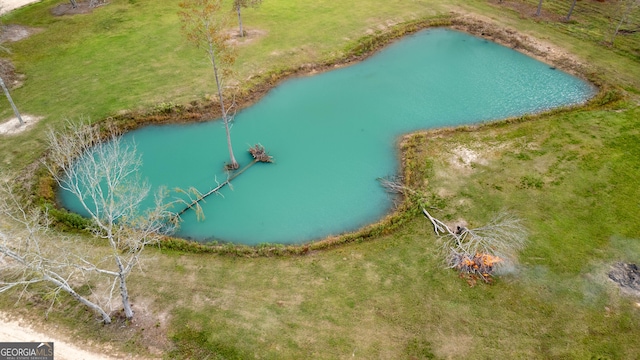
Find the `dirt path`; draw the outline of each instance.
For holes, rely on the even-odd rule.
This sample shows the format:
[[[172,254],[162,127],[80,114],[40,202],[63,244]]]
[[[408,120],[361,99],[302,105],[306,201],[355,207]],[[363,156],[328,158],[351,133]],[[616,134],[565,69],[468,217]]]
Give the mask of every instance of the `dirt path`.
[[[14,320],[8,317],[6,313],[0,312],[0,342],[54,342],[54,355],[56,360],[106,360],[121,359],[124,357],[112,357],[94,352],[87,351],[71,343],[60,338],[44,334],[41,330],[34,329],[31,325]],[[54,332],[49,327],[42,329],[49,333]]]
[[[41,0],[0,0],[0,14],[3,14],[23,6],[40,1]]]

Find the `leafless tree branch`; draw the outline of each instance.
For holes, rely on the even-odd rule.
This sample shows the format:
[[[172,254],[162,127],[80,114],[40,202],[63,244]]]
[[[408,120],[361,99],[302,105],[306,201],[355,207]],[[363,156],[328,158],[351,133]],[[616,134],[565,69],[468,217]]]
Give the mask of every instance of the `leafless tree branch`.
[[[110,323],[111,319],[107,312],[96,302],[78,294],[73,288],[72,280],[82,275],[73,267],[69,256],[72,252],[71,248],[63,241],[43,241],[46,237],[48,221],[47,214],[36,210],[26,211],[19,198],[8,181],[0,181],[0,213],[7,221],[0,224],[0,294],[16,287],[22,287],[21,298],[29,286],[38,283],[45,283],[52,299],[52,306],[60,292],[65,292],[100,315],[104,323]]]
[[[486,225],[478,228],[470,229],[458,226],[455,231],[451,229],[443,222],[432,216],[424,207],[422,211],[432,224],[435,232],[443,242],[443,252],[448,266],[463,272],[478,274],[484,281],[489,281],[494,269],[514,262],[518,252],[526,245],[527,231],[520,219],[508,213],[499,213]]]
[[[142,162],[141,158],[136,152],[135,144],[124,141],[114,129],[109,129],[106,137],[101,134],[99,128],[83,123],[68,122],[65,130],[57,133],[51,130],[48,135],[51,150],[49,160],[45,164],[61,189],[69,192],[78,200],[92,224],[90,230],[97,236],[106,240],[111,250],[110,258],[116,269],[105,269],[87,261],[80,261],[76,268],[114,277],[118,286],[126,318],[133,317],[126,280],[133,268],[139,263],[142,252],[147,245],[156,244],[164,234],[172,233],[178,225],[178,219],[169,210],[172,204],[164,201],[167,197],[167,190],[163,189],[156,193],[154,206],[143,212],[139,210],[150,192],[150,185],[140,179],[138,175]]]

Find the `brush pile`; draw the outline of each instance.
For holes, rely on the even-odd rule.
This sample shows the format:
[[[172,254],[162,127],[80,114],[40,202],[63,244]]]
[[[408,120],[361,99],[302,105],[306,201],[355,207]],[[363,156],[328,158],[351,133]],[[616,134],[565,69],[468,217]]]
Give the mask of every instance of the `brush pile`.
[[[477,253],[471,257],[469,254],[454,254],[450,260],[452,267],[456,268],[460,273],[473,274],[477,275],[486,282],[490,282],[495,266],[503,260],[500,257],[485,253]]]
[[[273,157],[269,155],[268,154],[265,149],[261,144],[256,144],[248,150],[255,160],[262,162],[270,163],[273,162]]]

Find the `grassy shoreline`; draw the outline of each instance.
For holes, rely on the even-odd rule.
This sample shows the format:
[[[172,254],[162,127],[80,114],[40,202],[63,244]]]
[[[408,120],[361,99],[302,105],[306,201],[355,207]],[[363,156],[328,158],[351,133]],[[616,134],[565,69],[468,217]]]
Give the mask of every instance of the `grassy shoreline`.
[[[447,27],[491,40],[518,50],[565,71],[585,79],[599,88],[598,94],[582,107],[598,107],[619,101],[622,95],[587,66],[572,61],[565,56],[552,56],[542,51],[532,39],[475,18],[452,14],[444,16],[429,17],[395,25],[362,38],[349,45],[343,56],[316,64],[309,64],[267,73],[254,79],[254,86],[229,95],[227,100],[233,98],[240,110],[257,102],[272,89],[288,79],[315,74],[363,61],[396,40],[419,31],[435,27]],[[415,211],[415,201],[406,199],[401,205],[379,221],[352,232],[300,244],[284,245],[264,243],[256,246],[249,246],[220,242],[202,243],[169,237],[161,244],[165,249],[199,253],[212,253],[243,256],[265,256],[298,255],[377,237],[392,232],[404,223]],[[169,103],[142,111],[124,113],[96,121],[95,126],[104,127],[114,126],[118,131],[125,132],[150,125],[201,122],[220,117],[220,109],[215,101],[195,102],[185,105]],[[33,178],[31,192],[49,207],[56,207],[51,213],[58,222],[65,223],[74,222],[75,216],[56,205],[54,183],[50,175],[41,168],[36,171],[38,175],[34,176],[33,172],[46,157],[27,167],[27,171],[20,176],[26,185]],[[492,125],[490,122],[473,126],[463,126],[452,131]],[[524,117],[494,121],[511,123],[524,120]],[[406,159],[406,155],[402,149],[398,149],[400,158]],[[568,110],[558,109],[546,113],[555,113]],[[410,165],[401,162],[401,167],[405,169]],[[434,131],[442,134],[442,129]],[[529,115],[527,119],[537,117]],[[413,136],[408,133],[405,138]]]
[[[302,256],[270,256],[282,250],[263,245],[264,257],[187,253],[178,248],[151,249],[143,271],[130,278],[135,310],[139,316],[124,329],[121,322],[107,327],[95,323],[93,314],[64,297],[47,318],[76,338],[105,343],[119,351],[166,358],[353,358],[591,358],[634,359],[640,351],[640,340],[636,334],[640,321],[640,301],[625,294],[606,277],[610,265],[616,261],[637,262],[640,257],[640,214],[637,200],[640,196],[636,180],[640,174],[640,133],[637,82],[638,62],[629,57],[635,37],[624,38],[623,50],[609,52],[591,39],[575,35],[595,22],[587,12],[578,13],[579,22],[559,31],[555,22],[533,20],[495,2],[478,1],[445,3],[427,0],[410,6],[433,6],[434,10],[422,10],[428,17],[454,8],[490,16],[499,30],[518,28],[518,34],[570,47],[591,44],[577,51],[583,61],[590,64],[587,72],[602,80],[600,96],[587,106],[487,124],[411,134],[403,140],[403,169],[406,178],[437,201],[437,215],[449,221],[465,220],[473,226],[484,223],[495,212],[507,208],[525,219],[531,238],[515,269],[500,276],[492,286],[470,286],[443,265],[431,226],[414,208],[402,213],[402,222],[388,229],[372,230],[366,241],[353,241],[321,250],[305,249]],[[40,149],[41,129],[0,145],[0,154],[10,169],[31,164],[18,154],[24,148]],[[268,69],[307,68],[311,58],[340,58],[344,48],[331,39],[322,56],[310,52],[303,39],[296,47],[292,68],[266,60]],[[18,293],[0,298],[1,307],[36,321],[50,304],[35,295],[16,305]],[[303,19],[300,14],[286,11],[284,0],[265,7],[276,17]],[[13,18],[26,17],[35,24],[48,3],[18,12]],[[324,9],[314,15],[339,29],[343,22],[332,11]],[[120,24],[131,24],[122,1],[110,11],[120,10]],[[259,41],[249,52],[263,51],[265,57],[272,56]],[[545,1],[547,7],[566,11],[559,1]],[[386,9],[367,23],[384,23]],[[476,154],[475,161],[463,161],[460,152]],[[104,29],[110,23],[100,22],[99,27],[109,36],[119,35]],[[90,240],[97,253],[105,250],[98,241]],[[293,30],[287,41],[303,35]],[[248,13],[253,20],[267,21],[256,14]],[[361,16],[369,17],[368,9],[359,9]],[[599,4],[580,2],[591,9]],[[92,24],[90,17],[76,20]],[[534,7],[537,1],[522,2]],[[99,15],[94,20],[107,21]]]

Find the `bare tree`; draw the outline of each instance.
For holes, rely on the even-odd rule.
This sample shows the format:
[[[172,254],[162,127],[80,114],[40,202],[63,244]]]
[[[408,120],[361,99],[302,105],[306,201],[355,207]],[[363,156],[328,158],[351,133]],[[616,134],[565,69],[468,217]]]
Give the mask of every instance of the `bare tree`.
[[[4,93],[12,108],[14,112],[14,113],[19,121],[18,127],[23,126],[24,122],[16,106],[4,81],[0,75],[0,87],[2,87]],[[9,50],[0,44],[0,51],[9,52]],[[2,9],[0,5],[0,14],[2,13]],[[1,28],[1,23],[0,26]]]
[[[29,211],[25,210],[23,203],[15,193],[9,181],[3,180],[0,184],[0,213],[10,224],[0,224],[0,293],[5,292],[13,288],[22,288],[25,292],[31,285],[44,283],[52,307],[61,292],[66,293],[101,316],[103,323],[111,323],[111,318],[105,309],[95,301],[81,295],[74,290],[73,283],[82,280],[86,275],[83,270],[74,264],[77,257],[73,253],[78,247],[74,244],[64,240],[52,241],[47,233],[48,217],[36,207]]]
[[[541,12],[543,0],[539,0],[538,7],[537,5],[537,10],[535,16],[538,17],[541,15]]]
[[[223,121],[225,126],[230,162],[227,167],[234,170],[238,169],[239,165],[234,156],[231,142],[229,122],[233,119],[225,105],[222,91],[223,75],[228,74],[229,68],[235,60],[235,56],[228,42],[230,36],[226,30],[228,22],[222,9],[222,0],[184,0],[178,5],[183,9],[179,13],[182,23],[182,29],[188,41],[200,48],[204,48],[213,69]]]
[[[614,13],[610,19],[618,21],[616,23],[612,22],[610,30],[611,34],[609,41],[609,44],[613,45],[615,39],[619,33],[622,25],[628,21],[634,11],[640,7],[640,0],[618,0],[614,8]]]
[[[568,13],[565,19],[565,21],[570,21],[570,19],[572,15],[574,9],[577,2],[577,0],[573,0]]]
[[[24,123],[20,113],[17,108],[13,100],[5,83],[2,78],[1,76],[0,79],[0,87],[2,87],[6,97],[10,104],[15,114],[19,121],[19,123],[16,127],[22,126]]]
[[[70,0],[70,3],[73,9],[74,7],[74,9],[78,7],[76,0]]]
[[[107,138],[103,140],[100,130],[96,127],[69,122],[64,132],[56,133],[52,130],[48,134],[50,149],[49,161],[46,165],[60,188],[71,193],[79,202],[93,225],[90,230],[97,236],[106,240],[110,248],[110,258],[115,266],[113,270],[100,267],[88,261],[82,261],[82,269],[113,277],[112,293],[118,285],[126,318],[133,318],[133,312],[130,304],[127,278],[139,260],[146,245],[157,244],[162,235],[173,232],[177,225],[176,219],[168,209],[171,205],[164,202],[165,190],[156,194],[155,206],[143,213],[139,210],[150,191],[150,186],[137,177],[141,164],[141,159],[136,153],[135,145],[123,141],[114,130],[110,130]]]
[[[262,2],[262,0],[234,0],[233,5],[233,7],[237,14],[238,18],[239,27],[239,31],[240,37],[244,37],[243,22],[242,24],[241,9],[243,8],[254,7],[254,8],[259,6]]]

